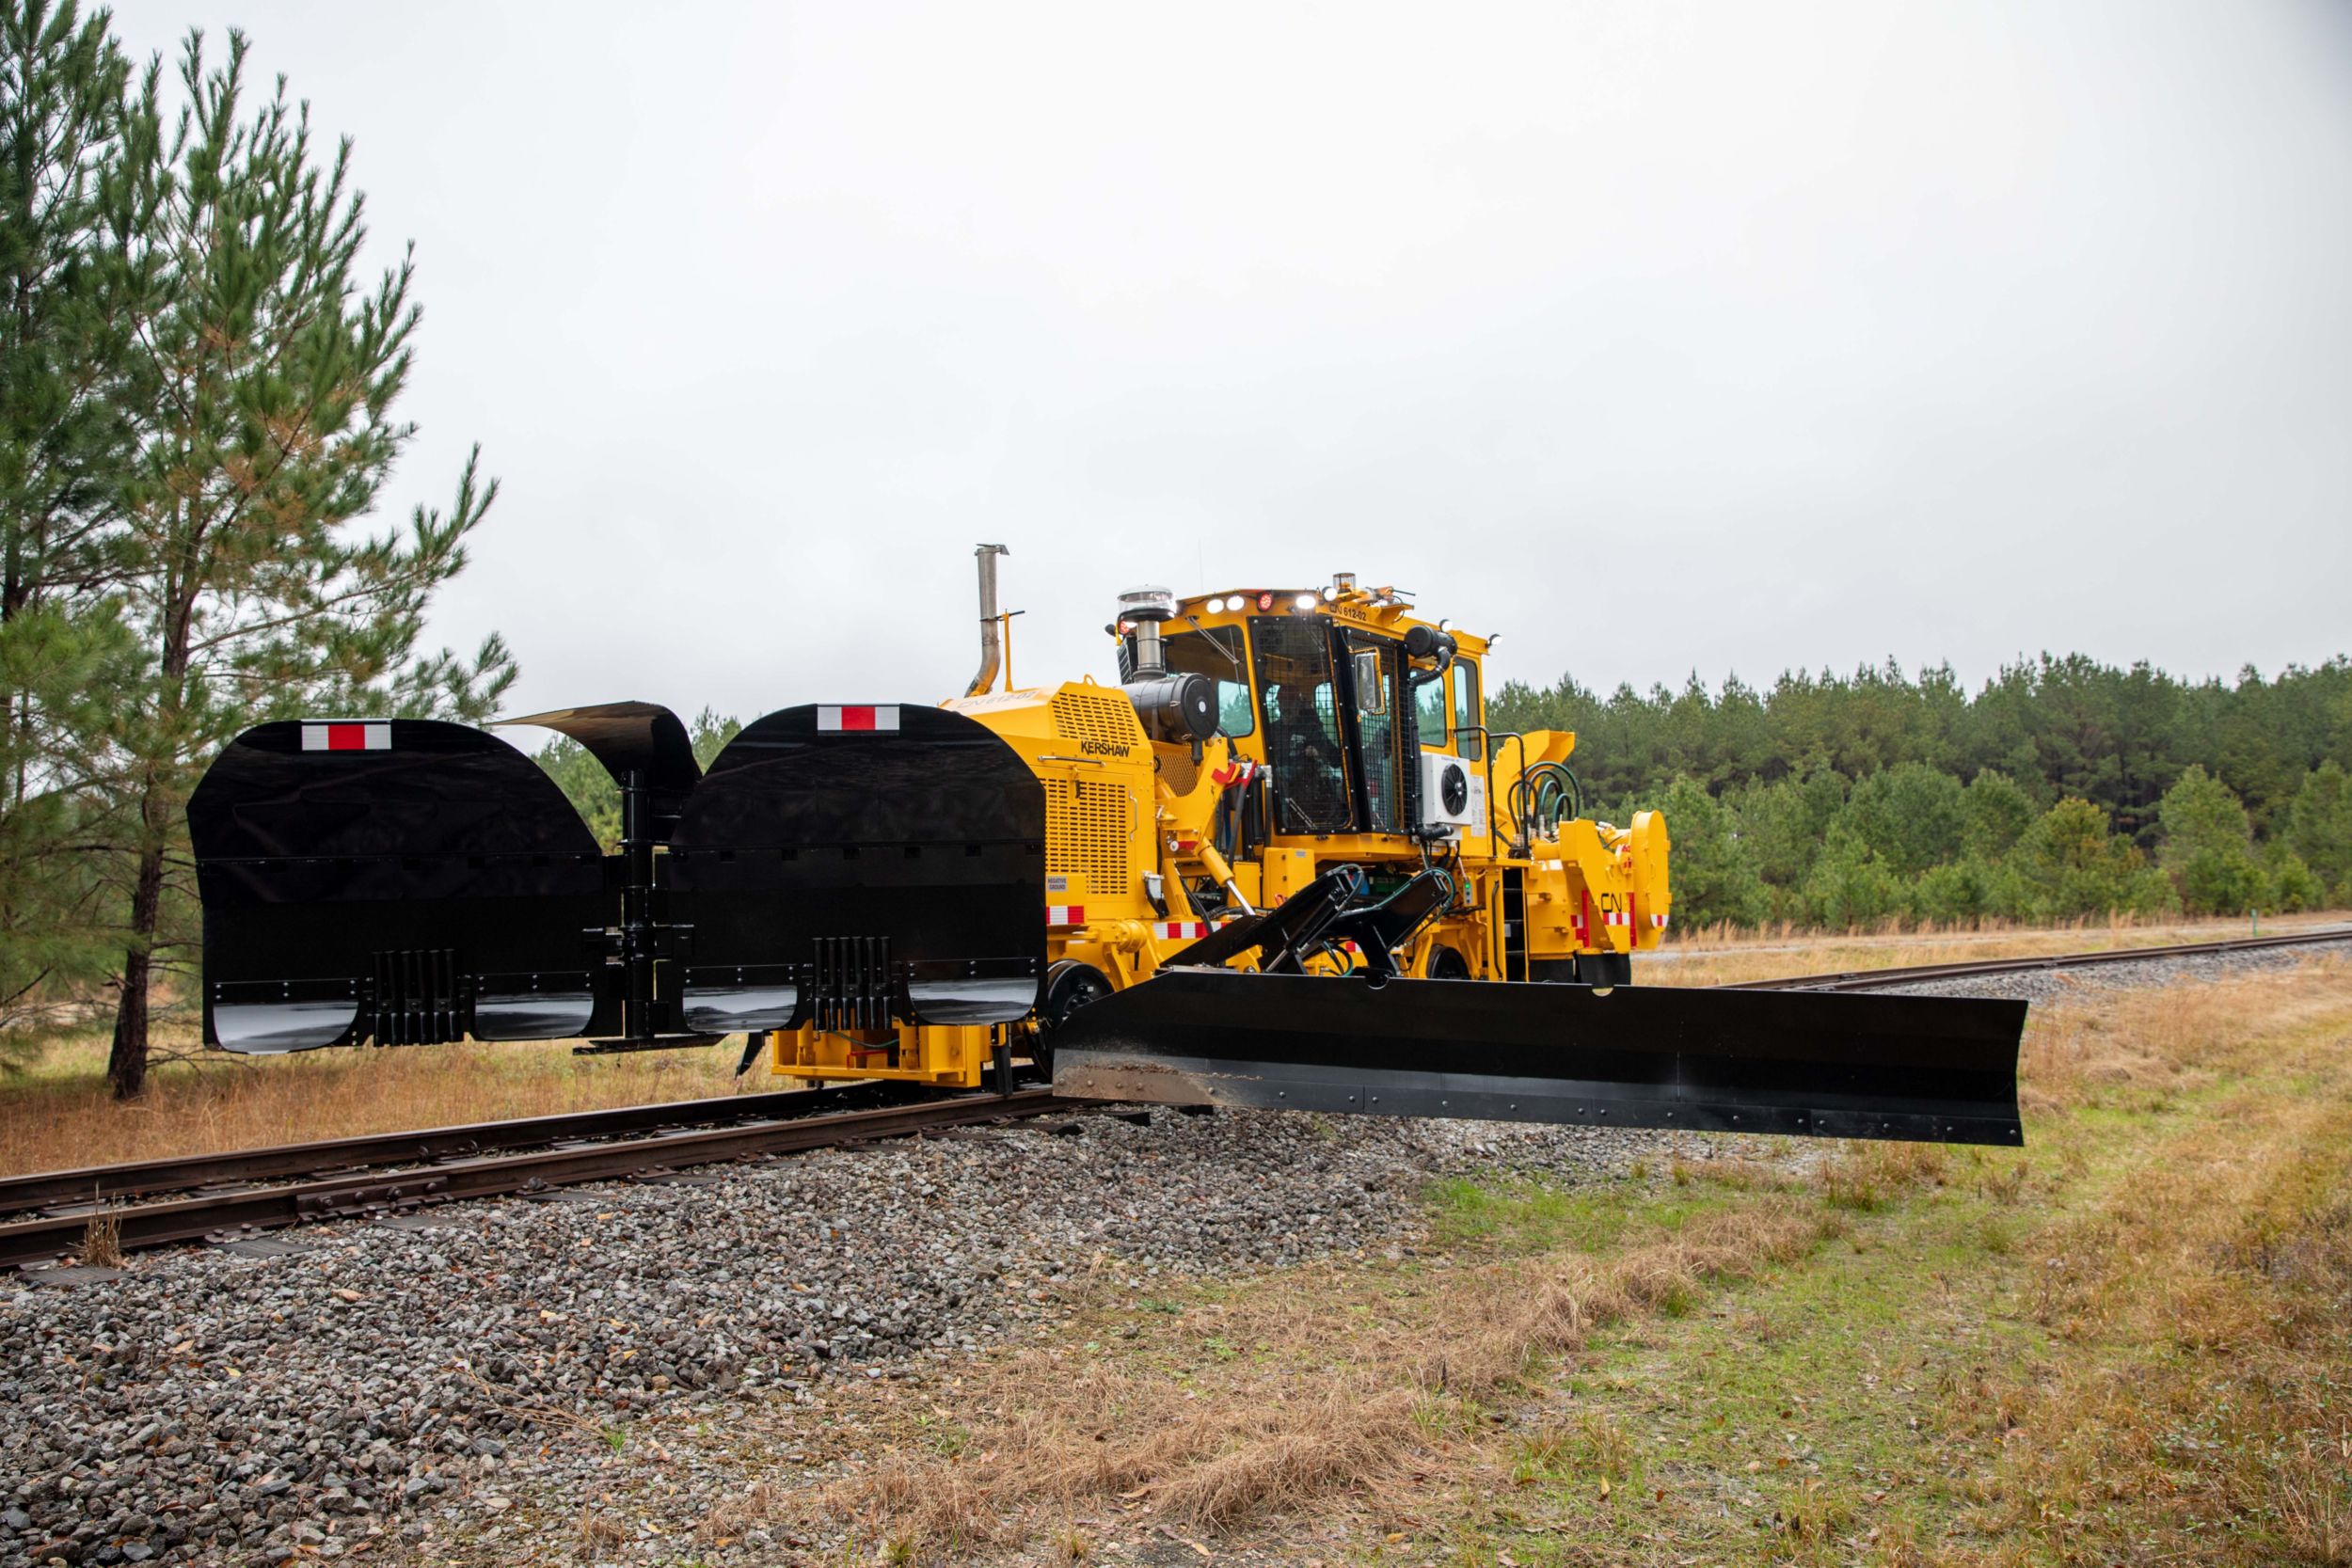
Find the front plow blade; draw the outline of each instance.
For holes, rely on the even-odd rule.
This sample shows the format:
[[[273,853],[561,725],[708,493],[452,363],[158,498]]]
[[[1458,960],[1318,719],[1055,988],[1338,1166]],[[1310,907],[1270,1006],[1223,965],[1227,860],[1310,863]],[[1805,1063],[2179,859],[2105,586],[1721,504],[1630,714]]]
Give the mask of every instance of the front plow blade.
[[[1054,1088],[1062,1095],[1099,1100],[2014,1146],[2022,1143],[2015,1066],[2026,1004],[1998,999],[1639,988],[1612,990],[1540,984],[1273,974],[1209,969],[1175,969],[1080,1009],[1054,1031]]]

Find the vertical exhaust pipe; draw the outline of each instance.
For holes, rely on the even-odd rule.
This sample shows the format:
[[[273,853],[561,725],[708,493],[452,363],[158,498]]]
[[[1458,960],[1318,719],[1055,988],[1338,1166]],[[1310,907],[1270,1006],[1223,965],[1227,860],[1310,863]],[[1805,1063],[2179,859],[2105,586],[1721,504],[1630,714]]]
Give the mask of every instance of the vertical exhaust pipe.
[[[976,546],[977,568],[981,661],[964,695],[971,698],[992,690],[1001,666],[1000,626],[997,596],[996,559],[1010,552],[1002,544],[982,544]]]

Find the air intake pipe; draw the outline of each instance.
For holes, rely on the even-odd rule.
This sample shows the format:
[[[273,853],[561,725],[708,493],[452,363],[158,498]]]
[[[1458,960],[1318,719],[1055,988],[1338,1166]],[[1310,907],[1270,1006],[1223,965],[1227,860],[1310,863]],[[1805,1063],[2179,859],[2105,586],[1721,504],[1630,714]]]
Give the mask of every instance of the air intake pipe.
[[[1156,740],[1198,746],[1216,733],[1218,719],[1215,684],[1208,676],[1190,673],[1168,673],[1161,638],[1161,625],[1174,615],[1174,596],[1165,588],[1144,587],[1124,592],[1119,598],[1120,626],[1133,639],[1130,674],[1122,687],[1147,733]]]
[[[970,697],[984,694],[992,689],[1001,666],[1000,624],[997,601],[996,558],[1010,553],[1002,544],[979,544],[975,550],[977,564],[981,662],[964,695]]]

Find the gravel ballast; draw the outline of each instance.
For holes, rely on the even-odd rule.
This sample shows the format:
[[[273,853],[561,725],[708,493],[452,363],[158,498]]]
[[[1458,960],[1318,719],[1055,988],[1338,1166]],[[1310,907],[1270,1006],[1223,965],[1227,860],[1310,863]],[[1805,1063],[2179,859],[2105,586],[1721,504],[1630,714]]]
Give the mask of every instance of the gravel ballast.
[[[1570,1183],[1625,1176],[1637,1160],[1707,1148],[1694,1134],[1247,1113],[1192,1117],[1163,1109],[1133,1121],[1108,1113],[792,1156],[681,1180],[618,1184],[284,1232],[278,1256],[191,1247],[138,1257],[120,1277],[66,1289],[0,1276],[0,1567],[151,1561],[260,1562],[389,1549],[434,1528],[441,1539],[500,1528],[515,1496],[533,1488],[567,1498],[592,1485],[597,1435],[652,1412],[717,1410],[753,1400],[806,1401],[831,1378],[892,1376],[961,1359],[1048,1321],[1081,1277],[1148,1295],[1155,1280],[1409,1245],[1421,1228],[1419,1196],[1435,1176],[1516,1173]],[[2352,950],[2347,944],[1919,984],[1905,989],[2030,997],[2258,973]]]
[[[1269,1265],[1365,1247],[1408,1230],[1416,1195],[1435,1174],[1508,1169],[1568,1180],[1606,1172],[1671,1135],[1465,1123],[1336,1122],[1268,1112],[1194,1117],[1159,1109],[1141,1123],[1100,1113],[1032,1124],[787,1157],[705,1178],[573,1189],[554,1198],[457,1205],[392,1222],[347,1222],[288,1232],[279,1257],[192,1248],[141,1257],[121,1278],[67,1289],[10,1282],[0,1303],[0,1368],[17,1399],[0,1417],[0,1473],[11,1479],[0,1518],[0,1564],[205,1560],[280,1561],[305,1546],[326,1555],[476,1483],[550,1421],[600,1427],[674,1402],[761,1388],[794,1397],[826,1375],[874,1373],[924,1353],[969,1354],[1043,1316],[1077,1273],[1108,1268],[1138,1291],[1162,1275]]]

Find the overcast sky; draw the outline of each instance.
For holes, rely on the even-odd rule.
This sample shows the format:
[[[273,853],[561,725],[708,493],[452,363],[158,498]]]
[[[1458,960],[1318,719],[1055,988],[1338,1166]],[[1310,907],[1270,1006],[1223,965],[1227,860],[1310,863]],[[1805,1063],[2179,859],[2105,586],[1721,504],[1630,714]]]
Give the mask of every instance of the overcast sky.
[[[2014,656],[2075,649],[2199,675],[2322,660],[2352,643],[2352,9],[2325,0],[2122,0],[2093,4],[974,5],[646,6],[123,0],[118,30],[141,54],[236,24],[326,132],[350,134],[380,251],[415,241],[425,315],[406,411],[422,428],[386,502],[440,501],[474,440],[505,489],[433,629],[452,643],[503,630],[524,668],[510,710],[630,697],[749,716],[794,702],[951,695],[974,664],[972,544],[1001,540],[1022,681],[1109,673],[1101,628],[1118,589],[1308,586],[1342,568],[1414,590],[1426,611],[1501,637],[1498,676],[1600,686],[1949,659],[1972,685]]]

